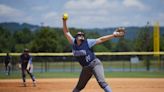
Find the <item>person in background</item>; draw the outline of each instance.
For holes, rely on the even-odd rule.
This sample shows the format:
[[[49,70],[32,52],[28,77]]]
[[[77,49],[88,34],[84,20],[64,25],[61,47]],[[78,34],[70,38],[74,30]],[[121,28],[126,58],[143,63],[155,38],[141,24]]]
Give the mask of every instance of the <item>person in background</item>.
[[[11,57],[8,52],[7,54],[6,52],[5,61],[5,71],[6,75],[10,75],[11,65]]]
[[[32,74],[33,70],[32,58],[29,54],[29,49],[24,49],[24,51],[20,56],[19,67],[21,70],[22,76],[23,84],[26,88],[26,72],[29,74],[33,82],[33,85],[35,88],[36,84],[35,76]]]

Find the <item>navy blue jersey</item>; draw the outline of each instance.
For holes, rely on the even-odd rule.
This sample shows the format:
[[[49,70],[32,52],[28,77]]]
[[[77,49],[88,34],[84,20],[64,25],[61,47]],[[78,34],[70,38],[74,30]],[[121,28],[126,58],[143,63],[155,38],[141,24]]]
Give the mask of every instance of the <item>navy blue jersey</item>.
[[[5,56],[5,64],[9,64],[11,60],[11,57],[9,56]]]
[[[21,54],[20,58],[20,62],[19,60],[20,64],[27,66],[28,63],[32,63],[32,57],[28,54]]]
[[[94,53],[88,43],[88,40],[83,41],[79,46],[78,46],[75,41],[74,39],[73,50],[73,54],[81,65],[84,66],[88,66],[89,65],[91,61],[93,61],[96,57]]]

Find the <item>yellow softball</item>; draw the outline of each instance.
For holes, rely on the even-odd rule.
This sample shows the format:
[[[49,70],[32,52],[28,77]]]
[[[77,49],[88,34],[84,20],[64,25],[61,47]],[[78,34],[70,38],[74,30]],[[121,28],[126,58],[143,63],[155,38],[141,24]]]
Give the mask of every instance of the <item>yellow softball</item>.
[[[66,20],[68,19],[68,13],[64,13],[63,15],[63,19]]]

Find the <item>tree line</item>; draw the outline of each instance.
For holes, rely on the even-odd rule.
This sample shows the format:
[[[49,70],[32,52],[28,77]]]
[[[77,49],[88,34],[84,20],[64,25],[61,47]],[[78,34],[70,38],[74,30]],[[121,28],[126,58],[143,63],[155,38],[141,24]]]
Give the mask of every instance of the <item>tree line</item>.
[[[30,49],[30,52],[71,52],[71,46],[68,42],[63,33],[62,28],[41,27],[39,29],[33,30],[30,29],[25,27],[25,28],[22,29],[17,31],[10,31],[0,26],[0,53],[13,52],[21,52],[26,48]],[[94,49],[97,52],[108,52],[113,51],[117,52],[132,51],[153,51],[153,32],[147,27],[143,27],[138,31],[137,36],[135,39],[119,38],[113,38],[118,40],[116,41],[108,41],[100,45],[94,46],[93,50]],[[101,36],[96,32],[86,31],[85,29],[81,29],[71,28],[69,29],[72,35],[75,35],[77,31],[82,31],[87,34],[86,35],[87,38],[97,38]],[[164,36],[163,34],[160,38],[160,50],[163,51],[164,51]]]

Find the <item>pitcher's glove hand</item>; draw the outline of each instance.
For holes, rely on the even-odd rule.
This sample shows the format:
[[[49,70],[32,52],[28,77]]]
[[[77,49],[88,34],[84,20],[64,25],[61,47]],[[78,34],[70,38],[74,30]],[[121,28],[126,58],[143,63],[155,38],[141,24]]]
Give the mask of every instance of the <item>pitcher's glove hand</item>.
[[[124,37],[125,33],[125,28],[124,27],[120,27],[116,29],[113,33],[114,37]]]

